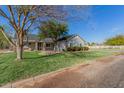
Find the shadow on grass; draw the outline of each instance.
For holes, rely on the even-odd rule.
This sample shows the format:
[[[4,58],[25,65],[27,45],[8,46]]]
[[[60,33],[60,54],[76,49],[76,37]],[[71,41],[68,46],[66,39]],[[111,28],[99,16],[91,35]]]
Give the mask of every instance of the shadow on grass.
[[[39,59],[43,57],[41,57],[25,57],[22,59]]]
[[[74,58],[73,57],[83,58],[81,57],[86,57],[91,53],[86,54],[85,52],[65,52],[67,53],[64,52],[62,53],[51,54],[45,55],[40,55],[42,56],[39,55],[35,57],[24,57],[24,59],[35,59],[48,58],[53,58],[62,56]]]
[[[25,57],[22,59],[38,59],[42,58],[55,57],[61,55],[59,54],[48,54],[50,55],[45,55],[34,57]]]

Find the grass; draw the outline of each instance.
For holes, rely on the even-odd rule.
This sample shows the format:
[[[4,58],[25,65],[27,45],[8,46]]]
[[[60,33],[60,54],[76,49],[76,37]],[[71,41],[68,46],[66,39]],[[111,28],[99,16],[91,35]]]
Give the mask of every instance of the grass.
[[[49,55],[50,56],[41,55],[41,53],[37,52],[25,52],[24,55],[24,59],[20,62],[19,62],[15,60],[16,56],[16,54],[14,53],[0,54],[0,85],[3,85],[9,82],[13,82],[13,81],[22,79],[46,73],[57,70],[61,68],[69,67],[70,66],[81,63],[85,63],[88,60],[92,60],[100,57],[107,56],[111,54],[111,52],[106,51],[102,50],[101,51],[97,51],[81,52],[66,52],[61,54]]]

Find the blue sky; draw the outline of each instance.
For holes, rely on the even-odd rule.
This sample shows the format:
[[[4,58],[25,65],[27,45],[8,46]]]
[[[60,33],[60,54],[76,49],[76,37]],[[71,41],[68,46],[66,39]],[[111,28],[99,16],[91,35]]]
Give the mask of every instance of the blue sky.
[[[72,34],[77,34],[79,35],[87,41],[90,42],[95,42],[100,43],[107,39],[108,38],[116,35],[123,34],[124,34],[124,6],[91,6],[88,10],[82,13],[80,13],[80,16],[83,16],[87,14],[90,16],[88,20],[82,20],[84,19],[76,20],[71,21],[73,20],[68,21],[69,29],[69,33]],[[0,19],[3,24],[3,22],[5,23],[3,19],[0,18]],[[4,7],[4,11],[6,11],[7,12],[5,8]]]
[[[92,6],[89,12],[91,13],[89,13],[90,15],[90,19],[86,22],[82,20],[78,21],[72,22],[69,23],[70,33],[77,34],[78,34],[87,41],[90,42],[96,42],[100,43],[107,39],[108,38],[116,35],[123,34],[124,34],[124,6]]]

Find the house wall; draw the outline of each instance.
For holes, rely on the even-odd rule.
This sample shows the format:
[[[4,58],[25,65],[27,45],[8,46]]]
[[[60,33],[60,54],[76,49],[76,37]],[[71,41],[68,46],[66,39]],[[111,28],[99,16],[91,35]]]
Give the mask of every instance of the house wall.
[[[69,40],[65,41],[61,41],[58,43],[58,47],[60,48],[57,48],[61,51],[63,51],[63,49],[66,50],[66,47],[72,47],[77,46],[81,47],[86,45],[84,41],[78,36],[75,37]]]
[[[58,50],[61,51],[65,50],[67,45],[67,42],[65,41],[62,41],[58,42]]]
[[[84,46],[85,44],[85,42],[78,36],[75,37],[71,39],[67,42],[67,46],[69,47],[73,46],[71,47],[76,46]]]
[[[35,42],[29,42],[28,47],[32,49],[30,50],[35,50],[36,46],[35,48]]]

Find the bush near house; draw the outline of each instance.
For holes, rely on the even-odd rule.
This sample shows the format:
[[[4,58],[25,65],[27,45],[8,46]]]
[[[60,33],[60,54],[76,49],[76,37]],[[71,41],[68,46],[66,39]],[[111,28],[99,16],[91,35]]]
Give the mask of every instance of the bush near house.
[[[89,49],[89,47],[80,47],[74,46],[76,47],[69,47],[68,46],[67,51],[88,51]]]
[[[81,50],[86,51],[90,50],[89,49],[89,47],[82,47]]]

